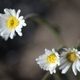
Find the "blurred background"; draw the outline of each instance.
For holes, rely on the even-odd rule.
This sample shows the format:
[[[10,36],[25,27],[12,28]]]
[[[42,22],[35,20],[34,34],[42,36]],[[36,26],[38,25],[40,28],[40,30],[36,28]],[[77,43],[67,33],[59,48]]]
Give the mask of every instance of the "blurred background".
[[[72,47],[79,44],[80,43],[79,39],[80,41],[80,0],[0,0],[0,13],[3,13],[4,8],[8,8],[17,9],[15,10],[21,9],[21,15],[25,16],[24,17],[29,14],[35,13],[40,15],[41,16],[46,20],[53,25],[58,26],[58,27],[60,30],[61,34],[64,44],[60,43],[62,44],[59,43],[55,35],[52,31],[52,30],[45,26],[45,25],[37,23],[30,21],[26,20],[27,26],[22,29],[23,35],[22,37],[18,36],[19,35],[15,36],[13,40],[9,39],[6,41],[4,41],[0,36],[0,80],[41,80],[44,75],[45,75],[46,71],[41,70],[39,66],[37,64],[35,60],[38,56],[44,53],[44,50],[45,48],[50,49],[54,48],[59,49],[63,45],[68,47]],[[69,76],[71,80],[72,79],[74,78],[74,80],[76,80],[76,77],[72,76],[74,77],[72,78],[70,73],[69,75],[68,73],[66,77],[66,75],[61,75],[64,80]],[[52,78],[48,80],[55,80]],[[73,72],[72,74],[73,75]]]

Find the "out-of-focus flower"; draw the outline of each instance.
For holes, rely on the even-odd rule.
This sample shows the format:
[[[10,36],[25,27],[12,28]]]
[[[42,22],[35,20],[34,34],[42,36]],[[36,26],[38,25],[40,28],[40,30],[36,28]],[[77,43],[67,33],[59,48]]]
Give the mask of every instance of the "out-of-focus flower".
[[[43,70],[50,71],[50,74],[56,73],[56,67],[60,65],[59,56],[59,55],[53,48],[52,51],[45,49],[45,54],[44,54],[40,56],[38,56],[40,57],[36,59],[37,63],[38,65],[39,63],[39,65]]]
[[[6,9],[8,8],[4,9],[5,14],[4,12],[4,14],[0,14],[0,37],[1,35],[3,39],[4,38],[6,40],[10,37],[12,40],[15,35],[15,32],[17,32],[19,36],[22,36],[22,32],[20,31],[22,31],[22,27],[25,26],[26,26],[25,19],[24,21],[23,16],[21,16],[19,17],[21,10],[18,10],[16,13],[15,9]]]
[[[60,65],[61,65],[59,69],[63,70],[62,71],[62,74],[65,74],[68,70],[71,66],[72,68],[72,72],[73,70],[74,75],[77,75],[77,71],[79,71],[80,73],[80,51],[76,50],[78,49],[72,48],[67,48],[69,49],[65,48],[65,51],[62,52],[60,56]]]

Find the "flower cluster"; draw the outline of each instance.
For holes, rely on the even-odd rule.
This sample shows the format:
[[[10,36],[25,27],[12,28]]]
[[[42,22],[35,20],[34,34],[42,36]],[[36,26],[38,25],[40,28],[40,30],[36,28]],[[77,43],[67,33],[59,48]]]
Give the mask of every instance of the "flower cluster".
[[[58,66],[61,71],[62,69],[61,73],[64,74],[68,71],[70,67],[71,67],[74,74],[75,75],[77,75],[77,71],[79,71],[80,73],[80,51],[76,50],[78,49],[72,48],[63,48],[64,50],[60,52],[58,50],[58,53],[55,49],[51,49],[53,50],[51,51],[47,49],[45,49],[45,54],[44,54],[40,56],[38,56],[40,57],[36,59],[37,63],[38,65],[39,63],[39,65],[42,69],[50,72],[50,74],[56,73],[56,69]]]
[[[22,36],[22,32],[21,31],[23,26],[26,26],[25,19],[24,21],[23,16],[19,16],[21,11],[22,10],[18,10],[16,13],[15,9],[6,9],[8,8],[4,9],[4,14],[0,13],[0,35],[3,39],[7,40],[9,38],[14,39],[12,38],[16,35],[15,32],[20,36]]]

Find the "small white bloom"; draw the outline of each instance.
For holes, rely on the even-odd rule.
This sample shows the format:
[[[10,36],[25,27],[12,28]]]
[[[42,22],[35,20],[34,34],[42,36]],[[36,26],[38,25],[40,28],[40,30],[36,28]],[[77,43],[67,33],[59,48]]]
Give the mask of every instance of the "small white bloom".
[[[15,9],[6,9],[8,8],[4,9],[4,14],[0,14],[0,36],[1,36],[6,40],[10,37],[12,40],[15,35],[15,32],[17,32],[19,36],[22,36],[22,32],[21,31],[23,26],[26,26],[25,19],[24,21],[23,16],[21,16],[19,17],[21,10],[18,10],[16,13]]]
[[[44,54],[40,56],[38,56],[40,57],[36,59],[37,63],[38,65],[39,63],[39,65],[43,70],[50,71],[50,74],[56,73],[56,68],[59,64],[60,66],[59,55],[53,48],[52,51],[45,49],[45,54]]]
[[[71,66],[72,68],[72,72],[73,70],[74,75],[77,75],[77,69],[80,73],[80,51],[76,50],[78,49],[72,48],[73,49],[69,48],[68,49],[66,48],[64,49],[66,50],[62,52],[60,56],[60,66],[61,64],[60,69],[62,70],[62,74],[65,74],[68,70]]]

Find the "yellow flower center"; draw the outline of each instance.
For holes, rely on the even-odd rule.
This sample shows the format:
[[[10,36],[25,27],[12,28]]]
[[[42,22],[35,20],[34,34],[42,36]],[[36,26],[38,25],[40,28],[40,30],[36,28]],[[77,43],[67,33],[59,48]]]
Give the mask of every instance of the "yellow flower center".
[[[55,63],[57,59],[57,58],[55,54],[52,54],[47,57],[47,61],[50,63]]]
[[[8,18],[7,25],[9,29],[14,29],[18,26],[19,22],[17,18],[16,20],[16,18],[12,16]]]
[[[68,52],[67,57],[68,61],[73,62],[77,60],[77,57],[75,52]]]

